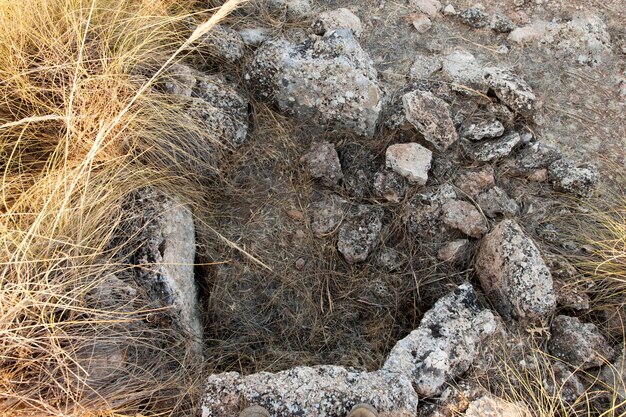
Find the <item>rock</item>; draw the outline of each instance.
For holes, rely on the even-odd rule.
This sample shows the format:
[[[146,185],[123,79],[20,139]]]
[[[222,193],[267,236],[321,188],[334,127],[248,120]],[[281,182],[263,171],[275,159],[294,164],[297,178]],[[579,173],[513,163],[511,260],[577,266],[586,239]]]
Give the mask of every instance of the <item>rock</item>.
[[[490,18],[489,15],[480,9],[475,7],[474,7],[463,10],[458,16],[461,22],[471,27],[476,28],[483,28],[489,25]]]
[[[470,283],[465,283],[449,294],[437,301],[432,309],[426,312],[418,328],[397,343],[391,351],[382,369],[405,375],[410,379],[417,393],[425,397],[432,397],[442,392],[447,383],[467,371],[479,353],[481,342],[485,337],[494,333],[498,326],[491,312],[480,307],[473,288]]]
[[[479,246],[475,262],[475,268],[483,288],[500,314],[507,319],[511,318],[523,321],[532,321],[545,318],[554,311],[556,303],[556,297],[550,272],[543,260],[539,251],[533,241],[525,235],[519,226],[513,220],[503,220],[487,235],[483,239]]]
[[[322,12],[313,24],[313,30],[318,35],[323,35],[329,31],[343,28],[351,30],[355,37],[359,38],[363,31],[361,19],[348,9],[344,8],[340,8],[335,10]]]
[[[438,13],[441,9],[442,6],[440,2],[436,0],[409,0],[409,6],[413,8],[417,11],[423,13],[428,16],[432,18],[437,17]]]
[[[552,163],[548,168],[549,178],[553,185],[558,190],[573,193],[580,196],[585,196],[589,195],[599,180],[598,171],[593,165],[584,165],[577,167],[570,161],[563,158]]]
[[[267,40],[271,39],[271,31],[266,28],[246,28],[239,30],[239,32],[245,44],[251,46],[258,46]]]
[[[311,206],[312,215],[311,224],[311,229],[317,237],[322,237],[335,231],[347,213],[348,205],[347,201],[335,194],[332,194],[319,201],[313,202]]]
[[[568,367],[559,361],[554,361],[552,364],[552,375],[548,376],[544,381],[544,387],[549,394],[555,398],[560,398],[565,404],[574,404],[585,392],[585,388],[576,374],[568,369]]]
[[[432,152],[426,148],[416,143],[394,144],[387,148],[386,155],[386,166],[398,174],[408,179],[409,182],[420,185],[426,184],[428,177],[428,172],[431,166]]]
[[[496,139],[482,141],[468,149],[467,150],[469,155],[473,160],[481,162],[488,162],[508,156],[520,142],[521,138],[518,132],[512,132],[500,138]]]
[[[444,9],[443,12],[444,16],[454,16],[457,14],[456,10],[452,4],[448,4]]]
[[[494,171],[491,166],[484,166],[476,170],[468,170],[460,173],[454,183],[458,188],[474,200],[482,191],[495,185]]]
[[[338,155],[333,144],[328,142],[321,142],[312,144],[310,151],[301,158],[300,162],[305,166],[305,170],[314,178],[320,179],[328,185],[336,185],[343,177],[342,170]]]
[[[605,361],[613,359],[614,355],[614,351],[607,341],[600,333],[594,324],[590,323],[582,323],[578,318],[560,315],[553,320],[551,327],[551,336],[548,342],[548,348],[551,354],[576,368],[583,369],[587,369],[603,365]]]
[[[432,245],[435,252],[442,244],[451,240],[450,231],[449,227],[442,222],[442,207],[449,200],[456,199],[457,195],[453,187],[447,184],[431,188],[418,195],[416,199],[411,200],[409,204],[408,226],[410,234],[418,239],[425,245]]]
[[[573,265],[570,264],[564,257],[556,255],[543,256],[546,264],[550,270],[553,277],[555,290],[557,297],[557,304],[564,308],[583,311],[589,310],[590,306],[590,300],[589,296],[579,284],[581,276]]]
[[[438,58],[426,56],[421,54],[417,54],[415,61],[411,67],[409,76],[412,81],[417,81],[430,78],[432,75],[434,73],[442,68],[442,63]]]
[[[447,78],[452,82],[451,86],[453,90],[469,95],[476,95],[477,92],[483,94],[487,92],[489,86],[483,75],[483,70],[481,65],[479,65],[475,57],[469,52],[460,50],[456,50],[445,56],[443,60],[443,71]]]
[[[407,188],[407,181],[400,175],[392,171],[383,171],[376,174],[374,178],[373,189],[375,197],[383,198],[392,203],[398,203],[405,195]]]
[[[470,244],[469,240],[465,239],[460,239],[453,241],[446,244],[441,248],[440,248],[437,254],[437,258],[442,261],[457,264],[462,263],[466,259],[469,250]]]
[[[368,148],[359,143],[353,142],[344,145],[339,148],[339,153],[341,164],[344,174],[343,186],[350,196],[356,198],[369,198],[371,193],[373,192],[372,187],[376,173],[380,170],[380,162],[376,160],[377,156]]]
[[[611,395],[616,395],[622,402],[626,400],[626,347],[622,352],[622,353],[614,363],[605,365],[603,366],[599,377],[606,385],[605,389],[608,389],[611,393]]]
[[[505,191],[498,187],[495,186],[479,194],[476,199],[476,202],[487,217],[493,218],[498,215],[511,216],[517,216],[520,212],[520,207],[516,202],[507,195]]]
[[[197,50],[201,56],[211,58],[230,63],[235,63],[242,59],[245,53],[245,43],[241,35],[237,31],[227,26],[221,25],[217,25],[198,41],[198,46]]]
[[[490,28],[494,31],[500,33],[508,33],[513,31],[516,27],[512,20],[507,16],[503,14],[499,13],[495,13],[491,18],[490,24]]]
[[[358,135],[372,136],[376,129],[382,108],[383,93],[377,79],[377,73],[370,58],[360,46],[348,28],[328,32],[322,37],[313,37],[310,42],[296,45],[284,39],[267,41],[257,50],[252,62],[248,67],[245,77],[251,87],[256,89],[261,97],[272,100],[280,110],[301,120],[309,120],[322,126],[353,130]]]
[[[459,138],[450,115],[448,104],[427,91],[421,91],[417,90],[403,95],[403,104],[406,120],[412,124],[424,137],[425,139],[433,144],[437,150],[444,151]]]
[[[295,19],[305,17],[312,12],[312,8],[309,0],[268,0],[268,4],[272,10],[273,9],[283,11],[284,11],[287,17],[291,19]]]
[[[471,204],[467,202],[458,200],[453,200],[445,203],[442,208],[443,214],[443,222],[447,225],[462,232],[470,237],[480,238],[489,230],[487,222],[483,215]]]
[[[414,27],[418,33],[425,33],[430,30],[432,26],[432,22],[430,18],[426,15],[422,13],[414,13],[410,15],[411,19],[411,22]]]
[[[464,129],[463,136],[468,139],[475,141],[481,140],[485,138],[495,138],[501,136],[504,132],[504,127],[500,121],[496,120],[488,120],[480,122],[471,124]]]
[[[508,70],[495,67],[488,67],[484,69],[484,77],[499,99],[511,109],[523,115],[530,115],[534,109],[534,105],[536,97],[529,85],[520,77]]]
[[[530,417],[533,415],[528,408],[521,403],[512,403],[490,395],[486,395],[471,402],[468,407],[465,413],[465,417]]]
[[[527,178],[529,181],[538,182],[546,182],[548,179],[548,170],[546,169],[538,169],[528,174]]]
[[[382,220],[383,212],[382,208],[364,205],[360,205],[356,213],[350,216],[342,225],[339,230],[338,239],[338,249],[348,263],[356,263],[365,261],[377,244],[382,227]]]
[[[234,372],[212,375],[208,377],[205,386],[205,394],[202,406],[202,417],[230,417],[238,415],[242,403],[259,405],[264,407],[274,416],[294,417],[303,416],[311,417],[346,416],[355,404],[366,403],[376,408],[381,417],[413,417],[418,404],[418,397],[406,376],[383,370],[372,372],[364,372],[337,366],[316,366],[314,367],[298,367],[273,374],[265,372],[244,376]]]
[[[406,263],[407,257],[402,253],[392,248],[384,248],[377,253],[376,260],[376,264],[386,270],[390,272],[394,271],[398,269]]]
[[[539,169],[543,169],[547,168],[555,161],[562,158],[561,153],[555,148],[553,146],[541,143],[533,143],[523,147],[515,159],[514,164],[515,171],[522,174],[529,174]]]

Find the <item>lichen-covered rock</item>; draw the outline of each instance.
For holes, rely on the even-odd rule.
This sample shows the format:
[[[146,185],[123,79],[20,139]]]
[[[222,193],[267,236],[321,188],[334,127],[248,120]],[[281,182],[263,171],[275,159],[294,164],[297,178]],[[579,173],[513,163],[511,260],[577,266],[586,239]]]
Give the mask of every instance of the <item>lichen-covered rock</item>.
[[[342,225],[339,230],[337,247],[340,252],[348,263],[356,263],[365,261],[377,244],[382,226],[382,220],[383,212],[382,208],[364,205],[360,205],[357,209],[356,213],[352,214]]]
[[[340,8],[335,10],[322,12],[313,24],[313,30],[318,35],[323,35],[329,31],[342,28],[350,29],[354,35],[358,38],[360,37],[363,31],[361,19],[348,9],[344,8]]]
[[[490,395],[486,395],[471,402],[468,407],[464,415],[467,417],[530,417],[533,415],[525,405],[521,403],[512,403],[502,399]]]
[[[476,257],[475,268],[483,288],[500,314],[507,319],[513,318],[521,321],[543,319],[553,312],[556,304],[556,298],[551,274],[544,262],[539,251],[533,241],[525,235],[519,226],[513,220],[503,220],[488,234],[482,240]]]
[[[430,92],[417,90],[403,95],[403,104],[406,120],[412,124],[424,137],[425,139],[433,144],[437,150],[444,151],[459,138],[451,118],[448,104],[435,96]]]
[[[426,148],[416,143],[407,143],[403,144],[397,144],[389,146],[386,151],[386,166],[398,174],[406,178],[409,182],[420,185],[426,184],[428,177],[428,172],[431,166],[432,152]]]
[[[336,194],[330,194],[322,199],[311,204],[312,219],[311,220],[311,229],[317,237],[321,237],[335,231],[348,212],[348,202]]]
[[[254,59],[248,67],[245,77],[251,87],[257,90],[261,97],[274,101],[281,111],[293,115],[302,120],[310,120],[324,126],[351,130],[360,135],[372,136],[376,129],[382,108],[383,93],[377,79],[377,73],[369,56],[359,45],[351,31],[347,29],[338,29],[327,33],[322,37],[313,36],[309,41],[302,44],[294,44],[284,39],[265,42],[256,52]]]
[[[451,82],[452,89],[469,95],[476,95],[476,92],[481,93],[486,93],[489,86],[488,82],[485,80],[482,67],[471,53],[461,50],[455,50],[443,58],[443,72]]]
[[[516,27],[512,20],[507,16],[503,14],[499,13],[495,13],[491,18],[490,24],[490,28],[494,31],[500,33],[508,33],[513,31]]]
[[[486,216],[493,218],[498,215],[511,216],[517,216],[520,212],[520,208],[516,201],[510,198],[500,187],[495,186],[479,194],[476,198],[476,202]]]
[[[454,183],[458,188],[470,197],[474,199],[482,192],[486,189],[495,186],[494,169],[490,166],[484,166],[478,169],[462,171],[455,180]]]
[[[268,6],[272,9],[282,11],[284,11],[287,17],[291,19],[295,19],[304,17],[311,13],[312,7],[309,0],[268,0]]]
[[[346,416],[356,404],[367,403],[377,409],[380,417],[411,417],[415,416],[419,398],[412,387],[409,379],[404,375],[383,370],[372,372],[364,372],[337,366],[316,366],[314,367],[299,367],[276,373],[263,372],[246,376],[234,372],[212,375],[207,379],[205,386],[205,394],[202,406],[202,417],[232,417],[238,415],[241,403],[259,405],[267,409],[271,415],[290,417],[306,416],[311,417]]]
[[[435,57],[428,56],[421,54],[417,54],[415,60],[410,69],[409,77],[413,81],[417,81],[430,78],[432,75],[434,73],[442,68],[442,64],[441,60]]]
[[[503,103],[513,110],[523,115],[530,115],[534,110],[534,105],[536,98],[535,94],[530,87],[521,77],[506,69],[495,67],[488,67],[484,69],[484,77],[499,99]]]
[[[441,9],[442,5],[438,0],[409,0],[409,6],[414,9],[414,10],[425,14],[432,18],[436,17]]]
[[[555,188],[562,191],[573,193],[580,196],[585,196],[589,195],[599,180],[598,171],[593,165],[583,165],[578,167],[573,163],[565,159],[560,159],[553,162],[548,168],[549,179]]]
[[[585,369],[603,365],[606,360],[612,360],[614,356],[614,351],[607,341],[600,333],[594,324],[590,323],[582,323],[578,318],[560,315],[553,320],[551,327],[551,336],[548,342],[548,348],[551,354],[576,368]]]
[[[500,121],[496,120],[486,120],[481,122],[469,124],[463,131],[463,137],[474,141],[478,141],[487,138],[495,138],[501,136],[504,132],[504,127]]]
[[[404,177],[393,171],[383,171],[377,173],[374,177],[373,189],[375,197],[383,198],[390,202],[397,203],[404,197],[407,189],[407,182]]]
[[[451,242],[449,242],[439,249],[437,256],[438,259],[445,262],[455,263],[460,263],[466,259],[469,250],[470,244],[469,240],[465,239],[458,239]]]
[[[198,41],[199,45],[196,50],[203,56],[231,63],[239,61],[245,55],[245,43],[241,35],[236,31],[228,26],[220,25],[216,25],[205,35]]]
[[[544,169],[549,167],[555,161],[562,158],[561,153],[553,146],[537,142],[524,146],[514,160],[514,168],[516,172],[524,174],[529,174],[539,169]]]
[[[408,222],[409,232],[413,235],[419,238],[421,243],[426,244],[432,244],[438,248],[444,243],[451,240],[449,227],[442,222],[442,207],[448,201],[457,198],[457,194],[451,185],[446,184],[444,185],[430,188],[419,194],[416,199],[410,201],[409,208]]]
[[[328,142],[322,142],[320,143],[314,143],[307,154],[303,155],[300,161],[304,166],[306,171],[314,178],[320,179],[325,183],[329,185],[337,184],[343,177],[341,166],[337,152],[333,144]]]
[[[472,237],[479,238],[483,236],[488,230],[488,225],[486,220],[482,214],[471,204],[467,202],[458,200],[452,200],[445,203],[442,208],[443,214],[443,222],[447,225],[462,232],[467,235]]]
[[[408,376],[419,395],[429,397],[437,395],[445,388],[445,384],[467,371],[478,354],[482,340],[496,331],[497,324],[492,313],[480,307],[473,288],[467,282],[442,298],[424,316],[418,328],[396,344],[390,353],[383,369]]]
[[[508,156],[521,141],[521,136],[516,132],[512,132],[500,138],[488,140],[484,140],[480,142],[465,146],[469,155],[473,160],[481,162],[488,162]]]
[[[469,26],[475,28],[483,28],[489,25],[490,20],[490,16],[482,10],[476,7],[472,7],[464,10],[458,15],[460,21]]]

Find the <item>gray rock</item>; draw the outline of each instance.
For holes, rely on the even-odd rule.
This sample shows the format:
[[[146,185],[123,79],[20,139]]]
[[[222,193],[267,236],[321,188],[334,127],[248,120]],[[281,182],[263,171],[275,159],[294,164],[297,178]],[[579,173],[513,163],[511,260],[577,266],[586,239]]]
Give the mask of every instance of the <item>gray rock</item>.
[[[448,104],[427,91],[421,91],[417,90],[403,95],[403,104],[406,120],[412,124],[424,137],[425,139],[433,144],[437,150],[444,151],[459,138],[451,118]]]
[[[354,35],[358,38],[360,37],[363,31],[361,19],[348,9],[344,8],[340,8],[335,10],[322,12],[313,24],[313,30],[318,35],[323,35],[329,31],[343,28],[351,30]]]
[[[495,397],[492,395],[486,395],[471,402],[470,403],[464,415],[464,416],[469,417],[530,417],[533,415],[530,411],[527,406],[522,403],[513,403],[500,398]]]
[[[496,67],[488,67],[484,69],[484,77],[499,99],[511,109],[523,115],[530,115],[534,110],[534,105],[536,97],[529,85],[519,76],[508,70]]]
[[[549,394],[555,398],[560,398],[565,404],[574,404],[585,392],[585,388],[576,374],[560,361],[554,361],[552,364],[552,375],[550,375],[544,379],[544,387]]]
[[[442,68],[442,64],[441,60],[435,57],[431,57],[420,54],[417,54],[414,62],[410,69],[410,73],[409,76],[412,81],[417,81],[430,78],[432,75],[434,73]]]
[[[555,161],[562,158],[561,153],[553,146],[536,142],[538,143],[529,144],[523,147],[515,159],[514,163],[515,171],[524,174],[529,174],[539,169],[547,168]]]
[[[452,4],[449,4],[444,8],[443,13],[446,16],[454,16],[457,14],[456,10]]]
[[[499,13],[495,13],[491,18],[490,24],[490,28],[494,31],[500,33],[508,33],[513,31],[516,27],[512,20],[507,16],[503,14]]]
[[[518,204],[506,194],[506,192],[499,187],[495,186],[479,194],[476,199],[476,202],[486,216],[493,218],[498,215],[511,216],[517,216],[520,212],[520,208]]]
[[[425,14],[432,18],[436,17],[441,9],[442,5],[438,0],[409,0],[409,6],[413,8],[413,9],[417,11]]]
[[[322,237],[335,231],[346,215],[349,207],[347,201],[335,194],[330,194],[332,195],[325,196],[322,200],[316,201],[311,204],[312,217],[311,222],[311,229],[317,237]]]
[[[309,0],[268,0],[268,4],[271,9],[283,11],[285,12],[287,17],[291,19],[295,19],[305,17],[312,12],[312,8]]]
[[[339,230],[337,247],[340,252],[348,263],[356,263],[365,261],[376,245],[377,245],[382,227],[382,222],[383,212],[382,208],[364,205],[360,205],[355,214],[351,215],[342,225]]]
[[[467,9],[463,10],[458,16],[461,22],[471,27],[476,28],[483,28],[489,25],[490,20],[490,16],[479,8],[472,7]]]
[[[400,175],[392,171],[384,171],[376,173],[374,177],[373,189],[375,197],[383,198],[390,202],[397,203],[404,197],[407,189],[407,181]]]
[[[258,46],[267,40],[271,39],[271,33],[270,29],[264,28],[247,28],[239,30],[239,34],[240,34],[245,44],[252,46]]]
[[[443,222],[447,225],[462,232],[470,237],[480,238],[489,230],[487,222],[483,215],[471,204],[467,202],[458,200],[452,200],[445,203],[442,208],[443,216]]]
[[[474,199],[482,192],[486,189],[494,186],[495,184],[494,171],[492,167],[487,165],[477,169],[462,171],[455,180],[454,183],[461,191],[473,199]]]
[[[418,198],[410,202],[408,220],[409,232],[413,235],[419,238],[422,243],[435,243],[437,248],[450,240],[449,227],[442,222],[442,207],[448,201],[456,198],[457,194],[452,186],[448,184],[432,188],[418,195]]]
[[[463,136],[468,139],[475,141],[481,140],[485,138],[495,138],[501,136],[504,132],[504,127],[500,121],[496,120],[486,120],[481,122],[471,124],[466,127],[463,132]]]
[[[412,24],[418,33],[425,33],[430,30],[432,26],[432,22],[430,18],[426,15],[421,13],[416,13],[411,15],[412,19]]]
[[[488,162],[508,156],[520,142],[521,138],[518,132],[512,132],[498,139],[486,140],[480,142],[466,147],[468,154],[473,160],[481,162]]]
[[[198,46],[197,51],[203,56],[216,59],[230,63],[234,63],[242,59],[245,53],[245,43],[241,35],[237,31],[227,26],[221,25],[217,25],[198,41]]]
[[[467,255],[469,250],[470,244],[469,240],[465,239],[460,239],[449,242],[439,249],[437,254],[437,258],[442,261],[456,264],[460,263],[467,258]]]
[[[550,272],[543,260],[539,251],[533,241],[525,235],[519,226],[513,220],[503,220],[487,235],[483,239],[479,246],[475,262],[475,268],[483,288],[501,315],[507,319],[513,318],[518,320],[529,321],[545,318],[554,311],[556,303],[556,297]]]
[[[372,136],[376,129],[382,108],[382,92],[371,60],[347,28],[328,32],[322,37],[314,37],[308,42],[296,45],[284,39],[266,42],[258,49],[245,77],[250,85],[258,91],[261,97],[273,100],[281,111],[295,116],[301,120],[311,120],[319,125],[352,130],[359,135]]]
[[[320,179],[325,183],[329,185],[337,184],[343,177],[342,171],[338,155],[333,144],[328,142],[313,143],[308,154],[303,155],[300,161],[304,166],[306,171],[314,178]]]
[[[407,259],[406,255],[393,248],[385,248],[380,250],[376,256],[376,264],[381,267],[388,271],[394,271],[402,267],[406,263]]]
[[[485,79],[483,73],[483,68],[472,54],[466,51],[456,50],[445,56],[443,60],[443,71],[446,76],[452,83],[452,89],[469,95],[476,95],[476,92],[485,94],[487,92],[489,85]]]
[[[622,401],[626,401],[626,348],[623,348],[622,353],[614,363],[603,366],[600,375],[600,379],[607,385],[604,388],[615,393],[618,398]]]
[[[593,165],[583,165],[577,168],[572,162],[565,159],[560,159],[552,163],[548,168],[549,178],[555,188],[562,191],[573,193],[580,196],[585,196],[589,195],[599,180],[598,171]]]
[[[551,354],[576,368],[587,369],[603,365],[606,360],[610,360],[614,358],[614,351],[607,341],[600,333],[594,324],[590,323],[582,323],[578,318],[560,315],[553,320],[551,327],[551,336],[548,342],[548,348]]]
[[[418,394],[427,397],[432,397],[442,392],[447,383],[467,371],[479,353],[481,342],[485,337],[494,333],[498,326],[491,312],[480,307],[473,288],[469,283],[465,283],[449,294],[440,299],[424,316],[418,328],[396,344],[389,355],[382,369],[405,375],[410,379]]]
[[[416,143],[407,143],[403,144],[397,144],[389,146],[386,151],[386,166],[398,174],[406,178],[409,182],[420,185],[426,184],[428,177],[428,172],[431,166],[432,152],[426,148]]]

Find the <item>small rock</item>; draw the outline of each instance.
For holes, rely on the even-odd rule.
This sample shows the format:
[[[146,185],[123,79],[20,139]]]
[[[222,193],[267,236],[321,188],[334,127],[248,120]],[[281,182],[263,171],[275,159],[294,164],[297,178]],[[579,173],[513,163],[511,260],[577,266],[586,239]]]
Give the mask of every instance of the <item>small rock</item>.
[[[501,136],[504,132],[504,127],[500,121],[496,120],[488,120],[480,122],[471,124],[464,129],[463,135],[464,137],[474,141],[478,141],[487,138],[495,138]]]
[[[443,391],[447,382],[466,372],[479,353],[482,340],[496,331],[497,324],[492,313],[480,307],[473,288],[470,283],[465,283],[449,294],[440,299],[430,311],[426,312],[418,328],[396,344],[390,353],[383,367],[386,370],[408,376],[419,396],[432,397]]]
[[[548,168],[554,161],[562,158],[561,154],[555,147],[542,143],[533,143],[523,147],[515,159],[514,165],[515,171],[522,174],[526,174],[534,172],[535,170]]]
[[[473,199],[475,199],[482,191],[495,185],[494,171],[491,166],[484,166],[479,169],[466,171],[461,173],[454,182],[456,186]]]
[[[322,12],[313,24],[313,30],[318,35],[323,35],[327,32],[333,30],[343,28],[351,30],[355,37],[359,38],[363,31],[361,21],[358,16],[357,16],[347,8],[340,8],[335,10]]]
[[[442,6],[440,2],[436,0],[409,0],[409,5],[417,11],[425,14],[432,18],[436,17]]]
[[[404,144],[396,144],[388,147],[386,153],[386,166],[398,174],[408,179],[409,182],[421,185],[427,184],[428,176],[428,172],[431,166],[432,152],[426,148],[416,143],[408,143]]]
[[[551,328],[551,336],[548,342],[548,348],[551,354],[576,368],[585,369],[603,365],[605,360],[611,360],[614,356],[614,351],[607,341],[600,333],[594,324],[588,323],[582,323],[578,318],[560,315],[553,320]]]
[[[385,248],[380,250],[376,257],[376,264],[388,271],[391,272],[396,270],[406,263],[406,256],[400,252],[392,248]]]
[[[553,185],[558,190],[573,193],[580,196],[585,196],[589,195],[599,180],[597,169],[591,165],[584,165],[577,167],[570,161],[563,158],[552,163],[548,168],[549,178]]]
[[[520,142],[521,138],[518,132],[513,132],[506,135],[501,138],[490,140],[480,142],[468,150],[469,156],[476,161],[483,162],[487,162],[508,156]]]
[[[489,230],[487,222],[483,215],[471,204],[467,202],[458,200],[453,200],[444,204],[442,208],[443,214],[443,220],[446,225],[459,230],[470,237],[480,238]]]
[[[469,240],[465,239],[460,239],[453,241],[446,244],[441,248],[440,248],[437,254],[437,258],[442,261],[457,264],[462,263],[466,259],[469,250],[470,244]]]
[[[406,120],[412,124],[424,137],[425,139],[433,144],[437,150],[444,151],[459,138],[451,118],[448,104],[427,91],[421,91],[417,90],[403,95],[403,103]]]
[[[444,16],[454,16],[457,14],[456,10],[452,4],[448,4],[444,9],[443,12]]]
[[[425,33],[430,30],[432,26],[432,22],[430,18],[426,15],[422,13],[414,13],[410,15],[411,19],[411,22],[415,29],[420,33]]]
[[[489,23],[490,18],[488,14],[478,8],[473,7],[464,10],[458,16],[461,22],[471,27],[476,28],[482,28],[486,27]]]
[[[499,99],[510,108],[523,115],[529,115],[534,109],[534,105],[536,97],[529,85],[520,77],[508,70],[495,67],[489,67],[484,69],[484,77]]]
[[[410,69],[410,73],[409,76],[412,81],[417,81],[430,78],[432,74],[438,71],[442,68],[442,63],[438,58],[426,56],[419,53]]]
[[[578,283],[580,280],[580,275],[574,266],[570,263],[564,257],[556,255],[546,255],[544,259],[553,276],[554,284],[557,296],[557,304],[564,308],[585,311],[589,310],[590,306],[590,299],[588,294],[582,289]]]
[[[293,209],[287,211],[287,215],[292,219],[298,222],[303,222],[304,220],[304,214],[302,211]]]
[[[605,389],[612,391],[611,394],[615,393],[621,401],[626,401],[626,348],[624,348],[621,355],[614,363],[603,366],[600,374],[600,378],[606,385]]]
[[[228,26],[220,25],[216,25],[205,35],[199,41],[197,50],[201,55],[232,63],[239,61],[245,55],[245,43],[241,35],[236,31]]]
[[[356,213],[348,218],[342,225],[339,230],[338,239],[338,250],[344,257],[347,262],[352,264],[365,261],[377,244],[382,227],[383,210],[379,207],[375,207],[364,205],[360,205]]]
[[[500,314],[506,319],[531,320],[543,319],[553,312],[556,304],[556,297],[551,274],[544,262],[539,251],[533,241],[525,235],[519,226],[513,220],[503,220],[487,235],[483,239],[479,246],[475,262],[475,268],[483,288]]]
[[[460,50],[456,50],[445,56],[443,60],[443,72],[452,83],[452,89],[459,92],[469,95],[476,95],[477,92],[483,94],[487,92],[489,86],[483,75],[483,69],[478,63],[475,57],[469,52]]]
[[[276,10],[285,11],[286,15],[291,19],[301,18],[306,16],[311,13],[312,9],[311,5],[309,0],[268,0],[268,5],[272,8]]]
[[[409,207],[408,226],[410,234],[420,239],[421,242],[427,242],[435,248],[452,239],[450,228],[443,223],[442,218],[442,206],[448,201],[457,197],[456,193],[453,187],[448,184],[430,188],[417,196],[417,198],[410,200]]]
[[[514,30],[516,27],[512,20],[507,16],[503,14],[499,13],[495,13],[491,18],[490,27],[493,31],[500,33],[508,33]]]
[[[306,171],[314,178],[320,179],[328,185],[336,185],[343,177],[343,175],[338,155],[333,144],[328,142],[321,142],[312,144],[310,151],[299,160],[305,167]]]
[[[295,263],[295,268],[300,271],[304,268],[306,263],[304,259],[303,258],[299,258]]]
[[[239,30],[239,33],[243,39],[244,43],[250,46],[258,46],[271,38],[271,30],[264,28],[246,28]]]
[[[585,392],[585,388],[576,374],[568,369],[568,367],[559,361],[554,361],[552,364],[552,375],[548,376],[544,381],[544,387],[549,394],[556,398],[560,398],[565,404],[574,404]]]
[[[534,171],[533,171],[529,174],[528,174],[527,178],[529,181],[540,182],[546,182],[548,179],[548,170],[546,169],[538,169]]]
[[[498,215],[511,216],[517,216],[520,212],[520,208],[518,204],[506,194],[506,192],[499,187],[495,186],[481,193],[477,196],[476,201],[485,215],[491,218],[495,218]]]
[[[376,174],[374,178],[373,189],[375,197],[384,198],[388,201],[394,203],[398,203],[405,195],[407,187],[407,182],[402,176],[395,172],[391,171],[383,171]]]
[[[533,415],[528,408],[521,403],[512,403],[490,395],[486,395],[470,403],[464,415],[467,417],[530,417]]]
[[[312,212],[311,229],[317,237],[323,237],[323,236],[333,232],[339,225],[346,215],[348,209],[348,205],[347,201],[335,194],[332,194],[319,201],[313,202],[311,206]]]

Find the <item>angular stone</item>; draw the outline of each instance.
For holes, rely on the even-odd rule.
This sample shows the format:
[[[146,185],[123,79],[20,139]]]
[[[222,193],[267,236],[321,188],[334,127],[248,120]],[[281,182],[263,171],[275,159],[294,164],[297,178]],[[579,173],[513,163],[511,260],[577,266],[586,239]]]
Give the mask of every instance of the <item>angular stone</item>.
[[[245,43],[241,35],[236,31],[228,26],[220,25],[216,25],[205,35],[198,41],[199,45],[197,49],[202,56],[213,58],[230,63],[234,63],[242,59],[245,53]]]
[[[603,365],[606,360],[610,360],[614,358],[614,351],[607,341],[600,333],[594,324],[590,323],[582,323],[578,318],[560,315],[553,320],[551,328],[551,336],[548,342],[548,348],[551,354],[576,368],[587,369]]]
[[[468,170],[460,173],[454,182],[457,187],[471,198],[474,199],[482,192],[486,189],[495,186],[494,169],[490,166],[484,166],[476,170]]]
[[[513,220],[503,220],[487,235],[483,239],[479,247],[475,262],[475,268],[483,288],[500,314],[507,319],[513,318],[521,321],[543,319],[553,312],[556,304],[556,297],[550,272],[543,260],[539,251],[533,241],[525,235],[519,226]]]
[[[528,174],[534,172],[535,170],[548,168],[555,161],[562,158],[561,153],[553,146],[537,142],[535,143],[524,146],[516,157],[514,165],[517,173]]]
[[[445,203],[442,208],[443,214],[443,221],[446,225],[459,230],[470,237],[480,238],[489,230],[487,222],[483,215],[471,204],[467,202],[458,200],[453,200]]]
[[[427,91],[421,91],[417,90],[403,95],[403,103],[406,120],[412,124],[424,137],[425,139],[433,144],[437,150],[444,151],[459,138],[451,118],[448,104]]]
[[[343,174],[338,155],[333,144],[328,142],[312,144],[310,151],[299,160],[304,166],[307,172],[314,178],[320,179],[328,185],[332,185],[336,184],[343,178]]]
[[[552,163],[548,168],[549,178],[555,188],[562,191],[573,193],[580,196],[585,196],[589,195],[599,180],[598,171],[593,165],[584,165],[577,167],[570,161],[564,159],[560,159]]]
[[[498,215],[511,216],[517,216],[520,212],[520,208],[518,204],[506,194],[506,192],[499,187],[495,186],[479,194],[476,199],[476,202],[486,216],[493,218]]]
[[[452,4],[449,4],[444,8],[443,13],[446,16],[454,16],[457,14],[456,10]]]
[[[479,353],[481,342],[485,337],[494,333],[498,326],[491,312],[480,307],[473,288],[470,283],[465,283],[435,303],[434,307],[425,314],[418,328],[396,344],[389,355],[382,369],[405,375],[410,379],[418,394],[427,397],[431,397],[441,393],[447,383],[467,371]]]
[[[342,225],[339,230],[337,248],[347,262],[352,264],[365,261],[369,255],[377,245],[382,227],[382,220],[383,212],[382,208],[364,205],[360,205],[356,213],[350,216]]]
[[[463,132],[463,136],[468,139],[475,141],[481,140],[485,138],[495,138],[501,136],[504,132],[504,127],[500,121],[496,120],[487,120],[480,122],[471,124],[465,128]]]
[[[488,162],[508,156],[520,142],[521,138],[518,132],[513,132],[497,139],[485,140],[471,146],[467,145],[467,150],[469,155],[473,160],[481,162]]]
[[[276,10],[284,11],[287,17],[291,19],[303,18],[312,12],[312,7],[309,0],[268,0],[268,5],[272,8]]]
[[[312,215],[311,224],[311,229],[317,237],[322,237],[335,231],[348,212],[348,202],[336,194],[331,194],[323,199],[312,203],[311,206]]]
[[[426,15],[422,13],[414,13],[410,15],[412,24],[418,33],[425,33],[430,30],[432,26],[432,22],[430,18]]]
[[[453,241],[446,244],[441,248],[440,248],[437,254],[437,258],[442,261],[446,262],[455,263],[455,264],[460,263],[465,259],[466,259],[470,244],[469,240],[465,239],[460,239]]]
[[[386,166],[398,174],[406,178],[409,182],[421,185],[427,184],[428,176],[428,172],[431,166],[432,152],[426,148],[416,143],[394,144],[387,148],[386,155]]]
[[[458,16],[461,22],[471,27],[476,28],[483,28],[489,25],[490,17],[487,13],[478,8],[473,7],[463,10]]]
[[[533,415],[528,408],[521,403],[512,403],[502,399],[490,395],[486,395],[471,402],[464,415],[467,417],[530,417]]]
[[[341,8],[330,11],[326,11],[321,13],[313,24],[313,30],[318,35],[323,35],[327,32],[333,30],[343,28],[351,30],[355,37],[359,38],[363,31],[361,21],[358,16],[357,16],[347,8]]]
[[[496,67],[488,67],[484,69],[484,77],[499,99],[503,103],[513,110],[524,115],[528,115],[532,113],[534,109],[534,105],[536,97],[529,85],[519,76],[508,70]]]
[[[373,189],[375,197],[385,198],[388,202],[398,203],[405,195],[407,188],[407,181],[400,175],[392,171],[384,171],[376,174],[374,178]]]

